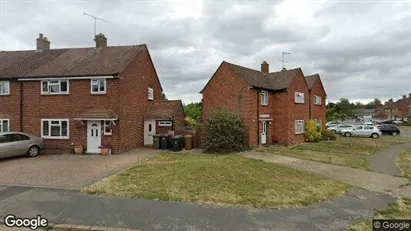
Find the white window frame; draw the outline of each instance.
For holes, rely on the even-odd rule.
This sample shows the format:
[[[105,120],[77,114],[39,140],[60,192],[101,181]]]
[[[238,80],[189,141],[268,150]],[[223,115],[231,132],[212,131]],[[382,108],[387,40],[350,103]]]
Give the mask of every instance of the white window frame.
[[[148,88],[148,100],[154,100],[154,92],[153,88]]]
[[[8,119],[0,119],[0,133],[5,132],[10,132],[10,120]],[[8,127],[7,125],[7,131],[4,131],[3,124],[4,121],[8,121],[7,122]]]
[[[304,120],[295,120],[295,134],[303,134],[305,131],[305,127]]]
[[[304,93],[300,92],[295,92],[295,103],[299,103],[303,104],[304,102]],[[301,99],[303,100],[298,100]],[[299,98],[300,97],[302,98]]]
[[[322,105],[322,100],[321,96],[319,96],[315,95],[315,99],[314,104],[317,105]]]
[[[159,121],[158,124],[158,126],[169,127],[173,126],[172,125],[172,121]]]
[[[40,81],[41,93],[43,95],[68,95],[70,90],[70,84],[69,80],[65,79],[60,79],[62,80],[44,80]],[[58,85],[59,87],[59,92],[50,92],[50,84],[51,82],[58,82],[58,84],[55,84],[53,83],[53,85]],[[61,92],[61,83],[62,81],[66,81],[67,83],[67,92]],[[47,82],[47,91],[44,91],[43,86],[44,82]]]
[[[69,133],[70,131],[70,126],[69,119],[41,119],[41,136],[42,138],[51,139],[69,139],[70,135]],[[60,130],[60,136],[51,136],[51,129],[52,125],[51,122],[59,122]],[[65,136],[61,136],[62,130],[62,123],[60,123],[64,121],[65,122],[67,122],[67,135]],[[43,132],[43,123],[44,121],[48,121],[48,135],[44,135]]]
[[[322,128],[322,120],[321,119],[317,119],[316,122],[317,126],[320,126],[321,130]]]
[[[90,82],[90,90],[91,94],[106,94],[107,92],[107,80],[105,79],[98,78],[100,79],[95,78],[97,79],[91,79]],[[98,91],[93,91],[93,85],[97,85],[92,83],[94,82],[92,81],[97,81]],[[104,91],[101,91],[100,89],[101,85],[100,84],[100,80],[104,80]]]
[[[0,95],[10,95],[10,81],[0,81],[1,84],[2,82],[2,85],[0,85]]]
[[[111,120],[105,120],[104,123],[103,130],[103,134],[106,135],[112,135],[112,129],[111,127],[109,132],[105,130],[107,129],[106,128],[111,126],[112,122]]]
[[[268,91],[263,91],[265,90],[261,91],[261,105],[268,105]]]

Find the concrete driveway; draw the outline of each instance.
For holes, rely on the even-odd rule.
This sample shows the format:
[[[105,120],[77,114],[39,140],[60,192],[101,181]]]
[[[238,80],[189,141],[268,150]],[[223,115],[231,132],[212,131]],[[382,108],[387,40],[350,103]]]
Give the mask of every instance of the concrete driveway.
[[[58,155],[40,156],[33,158],[17,158],[0,160],[0,184],[9,185],[23,185],[39,187],[66,189],[80,189],[133,165],[147,160],[157,154],[158,150],[141,148],[133,150],[123,154],[106,156],[94,155]]]

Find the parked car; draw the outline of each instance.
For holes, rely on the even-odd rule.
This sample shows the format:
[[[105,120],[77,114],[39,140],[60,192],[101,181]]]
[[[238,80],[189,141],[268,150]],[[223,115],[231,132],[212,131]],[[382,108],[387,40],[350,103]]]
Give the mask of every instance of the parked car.
[[[392,121],[392,124],[403,124],[404,122],[400,120],[396,120]]]
[[[351,124],[341,124],[336,126],[330,127],[328,127],[327,130],[329,130],[333,132],[335,134],[340,134],[341,132],[341,130],[345,129],[349,129],[355,127],[355,125]]]
[[[372,126],[373,124],[373,122],[369,121],[367,121],[363,123],[363,125],[367,125]]]
[[[341,122],[337,121],[330,121],[326,123],[326,128],[331,127],[335,127],[342,124]]]
[[[355,136],[360,137],[371,137],[376,139],[377,138],[382,135],[382,133],[376,126],[360,125],[353,128],[342,129],[341,132],[341,134],[347,137]]]
[[[30,157],[34,157],[41,153],[44,148],[43,141],[44,139],[39,137],[19,132],[8,132],[4,133],[0,133],[0,158],[4,158],[8,157],[26,155]]]
[[[383,135],[391,135],[395,136],[400,134],[401,133],[399,128],[393,125],[378,125],[377,128],[381,131]]]

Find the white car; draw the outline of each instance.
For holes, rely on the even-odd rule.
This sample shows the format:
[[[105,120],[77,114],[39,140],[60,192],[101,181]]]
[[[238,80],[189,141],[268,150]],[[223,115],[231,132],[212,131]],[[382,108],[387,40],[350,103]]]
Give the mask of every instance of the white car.
[[[340,134],[346,137],[356,136],[359,137],[370,137],[375,139],[381,136],[382,134],[382,132],[376,127],[378,126],[360,125],[350,129],[342,129]]]
[[[369,121],[367,121],[362,124],[365,125],[372,126],[373,124],[373,122]]]
[[[355,125],[351,124],[340,124],[340,125],[333,127],[328,127],[327,130],[331,131],[335,134],[339,134],[342,132],[340,131],[346,129],[344,130],[350,129],[355,127]]]

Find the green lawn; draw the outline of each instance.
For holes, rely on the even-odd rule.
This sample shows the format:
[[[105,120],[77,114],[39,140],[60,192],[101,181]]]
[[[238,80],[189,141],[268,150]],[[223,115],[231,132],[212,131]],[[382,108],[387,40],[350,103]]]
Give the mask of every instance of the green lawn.
[[[355,168],[369,170],[367,157],[373,154],[377,151],[393,145],[407,142],[411,142],[411,138],[399,136],[395,137],[389,136],[384,136],[378,139],[349,137],[342,137],[338,136],[336,141],[326,141],[315,143],[305,143],[294,148],[275,147],[264,148],[257,150],[266,153],[284,155],[298,158],[339,165]]]
[[[396,162],[398,166],[401,170],[403,174],[404,177],[411,178],[411,149],[409,149],[399,153],[397,156]]]
[[[178,201],[208,203],[212,203],[224,205],[242,205],[254,207],[282,207],[306,205],[326,200],[337,196],[345,192],[350,186],[316,175],[271,163],[264,162],[260,160],[250,159],[234,155],[198,155],[165,153],[145,163],[133,167],[107,180],[95,184],[83,190],[84,193],[135,198],[143,198],[166,201]]]
[[[378,219],[410,219],[411,215],[411,200],[409,199],[400,199],[395,203],[391,204],[386,210],[381,211],[377,211],[376,216],[373,218]],[[350,227],[349,231],[372,231],[372,220],[368,220],[356,224],[351,227]]]

